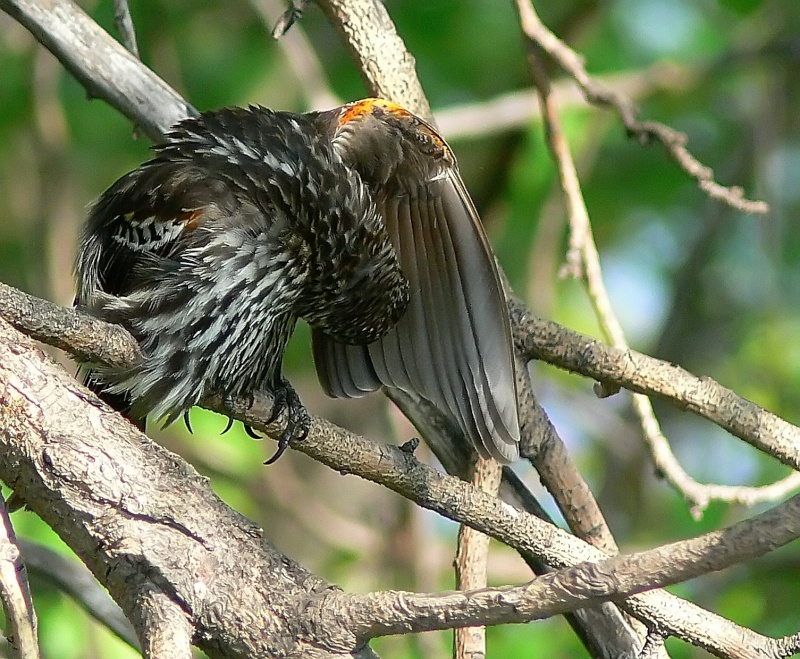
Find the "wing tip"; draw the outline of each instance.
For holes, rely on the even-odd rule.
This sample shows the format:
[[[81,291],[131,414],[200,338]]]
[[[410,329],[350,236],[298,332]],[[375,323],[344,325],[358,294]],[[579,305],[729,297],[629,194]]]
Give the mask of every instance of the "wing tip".
[[[511,464],[520,458],[519,448],[520,444],[519,429],[517,426],[515,434],[507,431],[504,427],[504,432],[498,432],[497,429],[491,432],[489,437],[473,438],[473,442],[479,452],[484,458],[489,457],[494,459],[503,464]]]

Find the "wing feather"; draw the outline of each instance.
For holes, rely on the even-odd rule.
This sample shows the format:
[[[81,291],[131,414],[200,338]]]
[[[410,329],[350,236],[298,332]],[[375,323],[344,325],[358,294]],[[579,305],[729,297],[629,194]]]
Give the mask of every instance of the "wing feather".
[[[440,176],[416,188],[409,183],[400,186],[400,192],[377,199],[412,294],[407,312],[388,334],[368,346],[344,346],[316,332],[314,338],[316,364],[324,389],[334,396],[359,396],[382,385],[395,387],[423,397],[454,416],[482,453],[508,463],[518,457],[519,426],[511,333],[503,289],[482,225],[455,169],[450,167]]]

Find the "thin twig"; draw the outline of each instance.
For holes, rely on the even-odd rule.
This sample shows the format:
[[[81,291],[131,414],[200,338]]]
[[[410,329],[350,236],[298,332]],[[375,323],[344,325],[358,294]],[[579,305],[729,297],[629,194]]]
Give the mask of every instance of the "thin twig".
[[[273,36],[278,39],[282,52],[298,86],[310,108],[316,109],[333,107],[342,104],[328,83],[325,72],[314,50],[313,46],[300,25],[283,24],[291,19],[292,24],[299,19],[306,3],[292,2],[290,8],[281,13],[281,7],[285,4],[279,0],[249,0],[266,24],[275,26]]]
[[[478,590],[487,586],[487,565],[489,554],[489,537],[465,525],[461,525],[458,536],[458,545],[455,562],[456,572],[456,585],[459,590],[464,591]],[[479,659],[486,656],[486,648],[485,627],[468,626],[457,628],[454,633],[454,651],[455,659]],[[471,483],[475,487],[493,496],[497,496],[501,481],[502,467],[496,460],[478,457],[474,467]]]
[[[114,0],[114,5],[115,21],[117,29],[120,34],[123,44],[127,49],[135,58],[140,59],[135,27],[131,15],[128,0]]]
[[[448,140],[473,139],[496,135],[505,131],[516,130],[527,130],[533,121],[542,116],[537,103],[537,95],[535,89],[524,89],[500,94],[486,101],[476,101],[437,108],[435,116],[439,131]],[[601,78],[602,82],[617,93],[636,98],[648,96],[656,91],[670,90],[697,76],[689,67],[671,63],[660,62],[635,73],[624,73],[610,74]],[[554,92],[561,108],[585,107],[585,97],[569,79],[553,82]]]
[[[0,572],[0,595],[6,616],[9,640],[15,655],[21,659],[39,659],[40,655],[37,632],[37,622],[32,600],[25,567],[22,561],[21,553],[5,503],[0,497]]]
[[[548,144],[558,168],[560,181],[568,203],[570,232],[567,268],[570,274],[584,281],[587,292],[604,335],[613,346],[623,350],[628,350],[627,339],[614,311],[604,282],[599,258],[577,173],[556,106],[550,91],[550,85],[539,54],[544,46],[537,41],[543,28],[529,0],[516,0],[523,30],[530,41],[530,57],[534,82],[539,94]],[[642,429],[643,435],[657,468],[667,482],[687,500],[693,515],[699,517],[712,499],[712,494],[721,494],[720,490],[708,490],[689,476],[674,457],[657,421],[651,402],[645,395],[633,393],[633,407]],[[545,36],[545,40],[552,47],[552,40]]]
[[[545,26],[536,12],[530,0],[516,0],[522,19],[522,26],[526,35],[551,57],[575,80],[590,103],[609,106],[617,111],[628,133],[645,145],[655,141],[662,144],[673,159],[683,170],[697,181],[699,187],[712,198],[723,202],[735,209],[754,214],[765,214],[769,212],[769,205],[763,201],[746,199],[740,186],[725,187],[715,181],[713,170],[699,162],[686,148],[687,136],[663,124],[652,121],[639,121],[637,111],[629,99],[595,80],[586,71],[582,57],[572,50]]]

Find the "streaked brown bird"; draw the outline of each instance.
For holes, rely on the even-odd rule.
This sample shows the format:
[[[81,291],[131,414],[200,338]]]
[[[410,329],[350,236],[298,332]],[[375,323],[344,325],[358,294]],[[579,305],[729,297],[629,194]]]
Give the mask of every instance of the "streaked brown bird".
[[[309,417],[281,370],[282,353],[299,317],[312,327],[314,359],[321,384],[331,397],[358,397],[386,385],[423,397],[454,417],[481,454],[509,463],[518,457],[519,429],[511,336],[505,298],[491,250],[450,149],[428,123],[387,100],[367,99],[327,111],[296,114],[256,107],[223,109],[180,122],[151,160],[118,180],[100,197],[88,217],[77,261],[78,305],[107,321],[124,325],[140,343],[144,359],[130,370],[98,369],[91,376],[107,397],[123,398],[133,420],[149,414],[169,424],[213,392],[228,400],[264,390],[275,395],[274,418],[285,408],[289,421],[274,461],[292,438],[307,435]]]

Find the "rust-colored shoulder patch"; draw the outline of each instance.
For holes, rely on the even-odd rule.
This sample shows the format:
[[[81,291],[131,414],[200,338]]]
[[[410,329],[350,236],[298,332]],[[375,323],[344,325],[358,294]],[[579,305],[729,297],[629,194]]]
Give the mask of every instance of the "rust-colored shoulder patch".
[[[450,148],[433,127],[424,120],[396,103],[382,98],[367,98],[342,106],[338,119],[337,131],[341,129],[351,122],[359,120],[372,115],[376,120],[397,125],[403,128],[403,134],[408,138],[413,138],[414,142],[427,144],[429,155],[443,158],[448,161],[454,161],[455,159]]]
[[[413,114],[401,106],[385,99],[375,98],[368,98],[345,105],[339,118],[339,124],[340,126],[348,123],[365,115],[373,114],[378,110],[400,117],[416,118]]]

